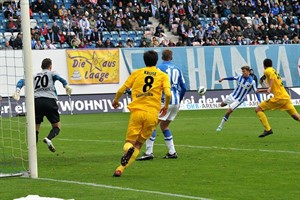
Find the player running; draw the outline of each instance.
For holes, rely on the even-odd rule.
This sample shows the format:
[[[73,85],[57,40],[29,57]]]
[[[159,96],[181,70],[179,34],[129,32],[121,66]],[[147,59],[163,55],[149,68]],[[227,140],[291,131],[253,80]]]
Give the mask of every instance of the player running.
[[[257,92],[263,92],[272,93],[274,96],[271,98],[262,102],[256,107],[255,111],[261,122],[264,127],[264,132],[258,137],[264,137],[273,133],[273,132],[268,122],[268,120],[264,112],[264,111],[269,110],[286,110],[296,121],[300,122],[300,116],[297,112],[291,101],[290,97],[285,89],[280,76],[278,72],[272,67],[272,60],[267,58],[263,61],[264,69],[264,75],[266,79],[267,83],[269,87],[265,89],[258,89]]]
[[[159,122],[161,130],[163,133],[165,142],[168,148],[168,153],[162,158],[171,159],[175,159],[178,157],[175,148],[172,134],[169,128],[169,124],[174,120],[179,110],[181,100],[182,100],[186,91],[186,87],[184,79],[182,72],[179,67],[176,66],[171,62],[173,58],[173,52],[169,49],[167,49],[162,52],[162,57],[163,63],[157,66],[160,70],[169,75],[171,87],[171,98],[169,107],[165,116],[159,118]],[[151,160],[154,158],[153,151],[153,147],[156,136],[156,130],[154,130],[150,138],[146,142],[146,152],[141,157],[136,160],[140,161],[147,160]],[[162,99],[162,104],[164,104],[165,98],[163,94]]]
[[[169,105],[171,94],[169,77],[156,67],[158,56],[157,52],[153,51],[148,51],[144,53],[144,60],[146,67],[137,70],[132,73],[121,87],[116,94],[112,104],[114,108],[118,108],[120,106],[119,101],[120,97],[124,94],[125,91],[131,88],[132,94],[132,102],[127,106],[130,111],[130,116],[126,136],[126,142],[123,147],[125,153],[121,158],[121,164],[114,172],[113,176],[120,177],[125,169],[136,159],[142,146],[147,139],[149,139],[158,122],[159,112],[162,117],[166,114]],[[162,91],[165,95],[165,102],[163,107],[161,109],[161,103]]]
[[[58,73],[52,70],[52,60],[49,58],[45,58],[42,62],[42,66],[41,64],[42,71],[34,76],[34,81],[35,113],[36,135],[36,142],[38,142],[38,138],[40,126],[43,121],[45,115],[53,127],[52,128],[49,133],[48,136],[43,139],[44,143],[46,143],[50,151],[55,152],[55,148],[51,140],[56,137],[59,133],[61,128],[60,117],[58,110],[57,99],[58,99],[56,90],[55,85],[55,81],[60,81],[66,90],[67,95],[71,95],[72,89],[68,85],[66,80],[58,75]],[[20,98],[20,91],[25,84],[25,79],[20,79],[16,86],[16,91],[12,97],[18,101]]]
[[[252,76],[250,76],[250,67],[248,66],[243,66],[242,68],[241,66],[242,73],[241,75],[234,77],[229,77],[220,79],[219,82],[221,82],[224,80],[236,80],[237,82],[237,86],[230,95],[229,95],[222,101],[221,106],[222,107],[229,105],[229,107],[226,112],[220,124],[217,128],[216,131],[221,131],[225,122],[227,122],[232,112],[242,104],[245,100],[247,94],[252,90],[255,92],[257,91],[256,83]],[[260,95],[256,93],[259,102],[261,102],[261,100]]]

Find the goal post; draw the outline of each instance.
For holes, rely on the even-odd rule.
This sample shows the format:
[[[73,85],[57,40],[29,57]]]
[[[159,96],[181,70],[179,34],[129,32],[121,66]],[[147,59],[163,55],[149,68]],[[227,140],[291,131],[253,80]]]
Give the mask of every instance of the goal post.
[[[27,128],[28,150],[29,172],[29,176],[32,178],[38,178],[37,157],[36,143],[35,123],[34,100],[34,90],[32,77],[33,77],[32,55],[31,42],[30,20],[29,11],[29,0],[21,0],[21,20],[22,18],[21,24],[23,35],[23,52],[24,64],[25,86],[26,84],[25,97],[26,110]]]
[[[29,9],[29,0],[21,0],[21,24],[23,39],[23,50],[4,49],[6,48],[0,50],[0,178],[4,177],[23,176],[34,178],[38,178],[37,157],[37,152],[35,134],[35,123],[34,100],[33,75],[31,40]],[[22,78],[25,78],[25,86],[21,93],[22,97],[20,101],[13,100],[12,96],[16,90],[16,82]],[[25,93],[25,103],[23,97]],[[24,118],[24,112],[27,113]]]

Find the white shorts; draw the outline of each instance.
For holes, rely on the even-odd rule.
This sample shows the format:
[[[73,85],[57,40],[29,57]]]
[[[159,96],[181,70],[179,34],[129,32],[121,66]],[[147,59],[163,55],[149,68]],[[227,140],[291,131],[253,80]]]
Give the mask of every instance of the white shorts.
[[[175,118],[178,112],[180,106],[178,105],[169,105],[166,115],[162,117],[159,117],[159,120],[166,121],[166,120],[171,121],[173,121]],[[164,105],[161,106],[161,107],[162,108]]]
[[[223,103],[227,104],[229,107],[230,108],[233,110],[234,110],[242,103],[244,102],[241,102],[233,98],[233,96],[231,94],[227,96],[223,101]]]

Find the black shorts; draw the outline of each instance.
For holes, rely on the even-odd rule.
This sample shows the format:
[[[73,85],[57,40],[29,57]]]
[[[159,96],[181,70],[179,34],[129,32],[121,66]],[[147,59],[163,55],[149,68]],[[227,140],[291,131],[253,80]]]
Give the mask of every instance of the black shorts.
[[[45,115],[51,124],[55,123],[60,122],[60,116],[58,110],[58,106],[56,100],[56,99],[40,97],[41,98],[35,98],[35,122],[36,124],[40,124],[43,122],[43,118]]]

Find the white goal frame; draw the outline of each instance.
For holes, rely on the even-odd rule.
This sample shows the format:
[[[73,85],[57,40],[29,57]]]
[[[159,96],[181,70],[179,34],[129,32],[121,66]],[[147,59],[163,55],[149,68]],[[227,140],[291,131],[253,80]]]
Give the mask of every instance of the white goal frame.
[[[22,18],[21,24],[23,35],[23,53],[24,67],[25,83],[26,87],[25,94],[26,113],[27,131],[28,151],[29,171],[29,177],[34,178],[38,178],[37,155],[35,126],[34,98],[34,89],[32,77],[33,77],[32,55],[31,42],[30,20],[29,11],[29,0],[20,0],[21,12],[21,20]]]

